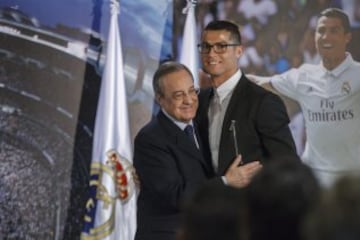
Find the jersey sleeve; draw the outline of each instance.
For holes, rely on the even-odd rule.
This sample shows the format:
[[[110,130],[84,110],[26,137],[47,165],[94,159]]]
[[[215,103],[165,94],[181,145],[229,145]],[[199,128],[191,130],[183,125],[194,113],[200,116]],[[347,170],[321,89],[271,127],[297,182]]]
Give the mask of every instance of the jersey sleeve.
[[[299,70],[295,69],[292,69],[284,73],[278,75],[274,75],[270,80],[272,86],[281,94],[294,100],[297,100],[298,98],[297,84],[299,79],[301,75]]]

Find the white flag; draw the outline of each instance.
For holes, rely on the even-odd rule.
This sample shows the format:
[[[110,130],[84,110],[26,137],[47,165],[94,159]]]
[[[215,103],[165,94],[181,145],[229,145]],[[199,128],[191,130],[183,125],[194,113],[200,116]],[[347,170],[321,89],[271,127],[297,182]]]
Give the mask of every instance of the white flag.
[[[197,36],[196,25],[195,14],[195,10],[196,0],[187,0],[187,5],[184,9],[183,12],[187,14],[184,29],[183,35],[182,48],[180,54],[180,62],[189,68],[193,75],[195,83],[193,84],[197,87],[199,87],[198,72],[198,61],[197,40],[198,42]]]
[[[81,237],[82,240],[133,240],[136,229],[136,194],[131,172],[133,170],[132,165],[132,147],[130,133],[124,76],[122,55],[120,34],[118,24],[119,2],[115,0],[111,0],[111,19],[106,56],[106,60],[103,74],[96,117],[92,157],[90,187],[90,196],[87,202],[83,230]]]

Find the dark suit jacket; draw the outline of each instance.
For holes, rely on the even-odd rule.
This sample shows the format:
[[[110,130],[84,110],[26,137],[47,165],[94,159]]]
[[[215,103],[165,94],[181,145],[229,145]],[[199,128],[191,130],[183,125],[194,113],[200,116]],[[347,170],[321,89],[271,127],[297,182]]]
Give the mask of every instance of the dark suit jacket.
[[[175,238],[175,232],[179,226],[180,208],[182,203],[191,197],[192,193],[202,184],[214,176],[214,172],[211,165],[211,160],[205,161],[201,152],[182,130],[177,126],[160,111],[158,115],[149,123],[141,129],[135,139],[134,150],[134,165],[139,176],[141,184],[141,190],[138,198],[137,231],[135,239],[138,240],[170,240]],[[215,181],[221,182],[220,178]]]
[[[222,129],[219,150],[219,163],[218,174],[222,176],[236,156],[235,151],[233,136],[230,130],[231,121],[236,120],[235,125],[237,136],[238,149],[243,158],[244,163],[256,160],[260,160],[264,165],[269,159],[287,156],[297,159],[295,145],[290,131],[288,127],[289,119],[284,105],[281,99],[276,95],[251,82],[243,75],[234,90],[224,117]],[[212,87],[201,92],[199,98],[199,107],[196,120],[199,126],[199,130],[207,157],[210,158],[210,150],[208,138],[208,128],[209,124],[208,113],[209,104],[213,94]]]

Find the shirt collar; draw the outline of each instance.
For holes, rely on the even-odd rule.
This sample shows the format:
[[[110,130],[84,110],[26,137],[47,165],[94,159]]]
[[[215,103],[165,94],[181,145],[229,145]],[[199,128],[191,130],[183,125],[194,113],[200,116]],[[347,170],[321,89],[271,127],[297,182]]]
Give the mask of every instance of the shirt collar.
[[[175,124],[182,130],[184,130],[186,126],[190,124],[191,125],[193,126],[193,122],[192,120],[188,123],[187,123],[177,120],[170,115],[162,108],[161,109],[161,110],[164,114],[166,116]]]
[[[334,69],[330,71],[329,71],[323,67],[324,73],[325,74],[327,73],[334,76],[335,77],[337,77],[342,73],[350,66],[351,66],[354,61],[350,53],[346,52],[346,57],[344,61],[338,66]]]
[[[240,69],[238,69],[231,77],[216,88],[216,91],[219,96],[221,102],[231,93],[237,84],[239,82],[242,75],[242,73]]]

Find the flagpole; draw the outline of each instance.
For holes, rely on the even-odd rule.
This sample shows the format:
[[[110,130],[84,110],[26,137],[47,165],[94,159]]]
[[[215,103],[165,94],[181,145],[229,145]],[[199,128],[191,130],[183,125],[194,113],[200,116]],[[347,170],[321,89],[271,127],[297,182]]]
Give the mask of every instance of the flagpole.
[[[197,36],[196,24],[195,13],[195,8],[198,0],[187,0],[187,6],[182,10],[183,14],[186,14],[186,18],[185,22],[183,35],[182,48],[180,54],[180,62],[187,66],[193,74],[194,78],[194,83],[195,87],[199,87],[198,66],[198,57],[199,59],[197,48],[196,46],[198,41]]]

